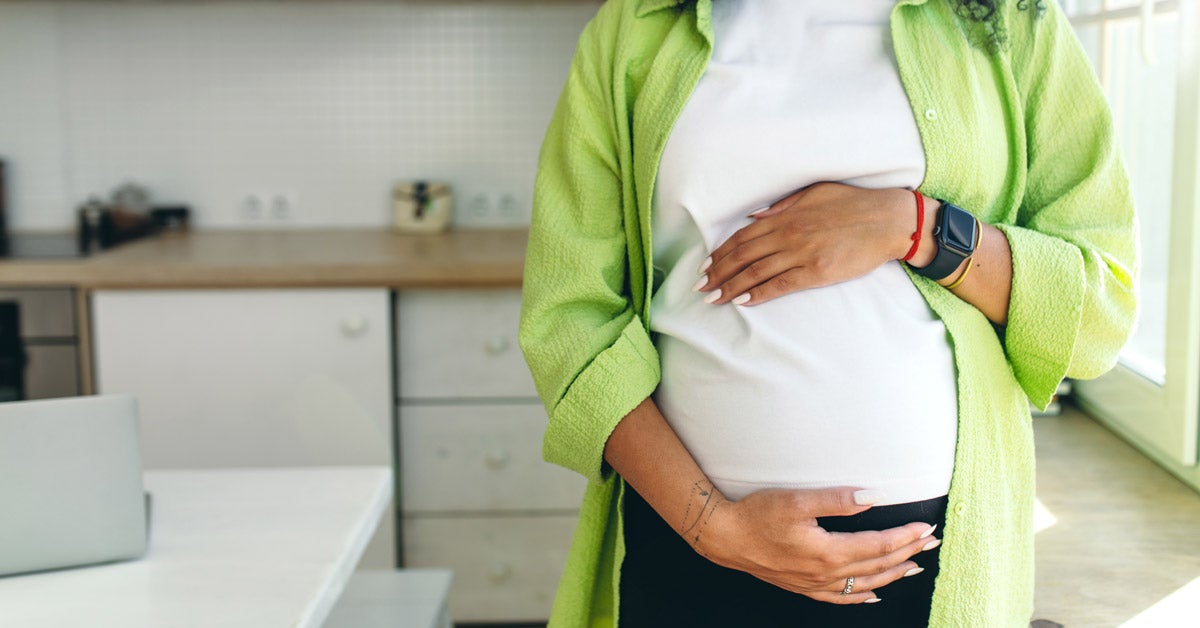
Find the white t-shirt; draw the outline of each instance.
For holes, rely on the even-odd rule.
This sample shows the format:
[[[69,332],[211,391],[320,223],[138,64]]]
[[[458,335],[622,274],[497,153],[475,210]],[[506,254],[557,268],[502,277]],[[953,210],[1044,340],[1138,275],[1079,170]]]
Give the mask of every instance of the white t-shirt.
[[[745,215],[818,181],[835,181],[866,188],[919,187],[925,167],[921,140],[892,55],[889,20],[894,0],[715,0],[713,4],[714,51],[710,64],[673,129],[664,150],[654,193],[653,235],[656,290],[651,303],[651,323],[664,374],[654,398],[693,456],[719,489],[733,500],[767,487],[814,488],[849,485],[882,491],[886,503],[906,503],[945,495],[949,488],[956,437],[957,404],[953,355],[944,325],[932,312],[897,261],[890,262],[859,279],[791,294],[756,306],[710,305],[693,289],[702,259],[750,220]]]

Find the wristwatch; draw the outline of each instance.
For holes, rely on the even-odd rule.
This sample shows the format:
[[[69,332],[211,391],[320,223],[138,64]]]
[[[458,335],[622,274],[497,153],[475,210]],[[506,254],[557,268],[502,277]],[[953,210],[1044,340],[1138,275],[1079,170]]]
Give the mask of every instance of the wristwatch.
[[[932,235],[937,247],[936,255],[930,264],[924,267],[912,267],[913,272],[937,281],[948,278],[962,263],[974,253],[979,228],[978,221],[972,214],[960,207],[939,199],[940,205]]]

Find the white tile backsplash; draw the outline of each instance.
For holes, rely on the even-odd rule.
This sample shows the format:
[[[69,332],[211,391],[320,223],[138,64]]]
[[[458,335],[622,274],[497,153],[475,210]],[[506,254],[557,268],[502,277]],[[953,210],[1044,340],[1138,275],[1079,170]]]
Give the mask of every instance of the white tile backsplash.
[[[390,188],[394,182],[419,178],[447,180],[455,187],[458,225],[527,224],[538,148],[582,27],[598,7],[592,2],[519,3],[497,2],[327,2],[0,2],[0,82],[0,155],[11,161],[10,223],[15,230],[69,228],[73,223],[73,207],[90,194],[106,195],[118,184],[129,179],[149,186],[157,203],[189,203],[203,227],[290,226],[385,226],[390,224]],[[248,193],[269,197],[282,193],[292,200],[292,219],[283,224],[264,218],[248,224],[242,208]]]

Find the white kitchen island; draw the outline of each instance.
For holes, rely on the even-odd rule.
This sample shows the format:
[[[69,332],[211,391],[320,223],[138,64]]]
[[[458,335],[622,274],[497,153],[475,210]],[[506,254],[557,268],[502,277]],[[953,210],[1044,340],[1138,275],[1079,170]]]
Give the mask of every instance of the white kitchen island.
[[[0,626],[7,628],[128,628],[219,627],[230,628],[319,627],[331,611],[384,513],[392,492],[392,471],[385,467],[314,467],[308,468],[153,470],[144,472],[145,487],[152,495],[151,538],[147,555],[139,560],[0,578]]]

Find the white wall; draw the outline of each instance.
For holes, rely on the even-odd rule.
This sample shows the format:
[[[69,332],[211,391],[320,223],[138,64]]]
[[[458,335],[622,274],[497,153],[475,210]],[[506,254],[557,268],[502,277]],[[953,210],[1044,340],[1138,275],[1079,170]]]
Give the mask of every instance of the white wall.
[[[191,204],[197,225],[216,228],[302,226],[376,227],[390,224],[390,188],[394,182],[421,178],[449,180],[455,187],[459,225],[527,224],[537,151],[581,29],[597,8],[593,2],[520,3],[502,2],[188,1],[165,2],[0,2],[0,156],[10,163],[10,228],[17,230],[70,229],[76,206],[90,194],[105,196],[127,179],[149,186],[155,202]],[[285,194],[293,201],[290,222],[278,223],[269,216],[250,222],[243,209],[248,194]]]

